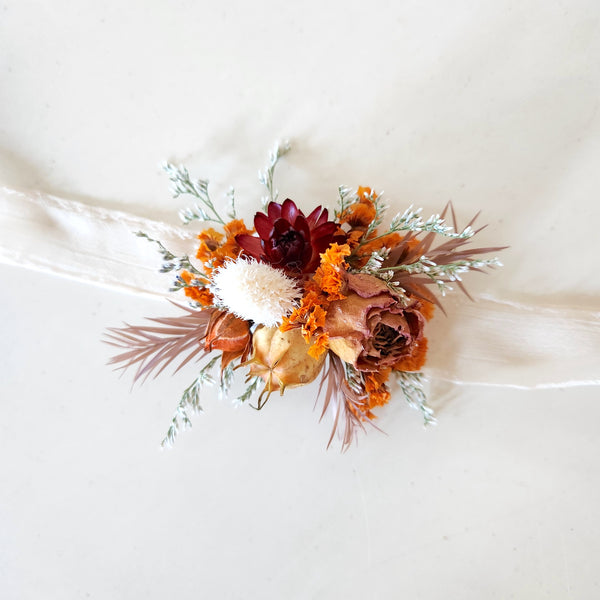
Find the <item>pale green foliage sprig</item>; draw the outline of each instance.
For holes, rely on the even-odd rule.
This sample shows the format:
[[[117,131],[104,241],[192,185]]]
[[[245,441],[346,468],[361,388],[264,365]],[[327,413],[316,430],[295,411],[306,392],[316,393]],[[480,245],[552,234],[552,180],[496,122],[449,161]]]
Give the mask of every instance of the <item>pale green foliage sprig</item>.
[[[357,196],[352,189],[342,185],[338,187],[338,196],[337,207],[334,212],[335,219],[340,219],[350,205],[358,200]]]
[[[183,223],[186,224],[196,220],[207,222],[215,222],[223,225],[226,223],[219,214],[214,205],[210,197],[208,190],[209,181],[206,179],[200,179],[192,180],[186,167],[182,166],[176,166],[167,162],[162,165],[171,182],[171,192],[175,198],[184,194],[188,194],[193,196],[200,201],[192,206],[181,210],[179,214]]]
[[[445,224],[445,219],[438,214],[434,214],[424,221],[421,215],[422,208],[414,209],[412,205],[402,213],[399,213],[392,218],[389,229],[384,235],[402,231],[410,231],[414,233],[435,233],[445,237],[461,239],[467,239],[473,236],[475,232],[472,227],[468,226],[460,232],[456,232],[453,227]]]
[[[259,384],[262,380],[260,377],[256,376],[250,378],[247,383],[248,384],[244,392],[234,400],[240,404],[244,403],[247,401],[253,396],[256,391]]]
[[[386,211],[388,207],[385,204],[383,198],[383,193],[377,195],[372,191],[368,197],[373,203],[375,211],[375,215],[373,219],[369,224],[357,248],[374,239],[377,239],[383,236],[372,237],[373,234],[381,224]]]
[[[435,418],[433,409],[428,404],[424,388],[425,378],[423,374],[418,372],[393,371],[396,373],[398,383],[408,404],[412,407],[420,411],[423,417],[425,425],[433,425],[437,422]]]
[[[434,214],[424,221],[421,215],[422,208],[414,209],[412,205],[402,213],[399,213],[393,217],[387,230],[383,233],[374,236],[372,235],[381,224],[386,207],[381,203],[381,196],[375,198],[373,193],[370,197],[374,204],[376,212],[375,218],[368,227],[354,251],[353,255],[364,245],[394,233],[405,232],[410,232],[417,235],[423,233],[434,233],[444,237],[465,240],[470,238],[476,233],[469,225],[459,232],[455,231],[453,227],[445,224],[445,219],[438,214]]]
[[[270,153],[268,163],[264,171],[259,171],[258,175],[259,181],[262,184],[267,188],[267,195],[262,198],[262,203],[264,209],[270,202],[276,202],[278,199],[278,191],[274,186],[274,177],[275,169],[280,159],[291,150],[291,144],[286,140],[283,141],[278,142]]]
[[[219,381],[219,394],[221,398],[226,398],[229,390],[233,382],[234,374],[234,367],[233,363],[229,363],[222,371]]]
[[[502,264],[497,258],[487,259],[464,259],[442,264],[438,264],[426,256],[422,256],[419,260],[409,264],[405,264],[379,269],[371,272],[380,277],[391,272],[403,271],[412,274],[421,274],[426,276],[436,283],[442,295],[447,291],[452,289],[446,282],[458,281],[462,281],[460,274],[473,270],[480,270],[487,267],[502,266]]]
[[[187,288],[205,288],[208,284],[202,280],[196,279],[192,279],[189,283],[184,280],[180,275],[176,275],[174,280],[169,289],[170,292],[175,292]],[[203,306],[196,302],[190,301],[190,304],[196,307]]]
[[[227,199],[229,208],[227,215],[231,220],[236,219],[235,196],[235,190],[233,186],[231,186],[226,194]]]
[[[137,231],[135,235],[157,245],[158,251],[163,258],[163,262],[158,272],[165,273],[175,272],[178,273],[183,270],[193,273],[196,277],[195,284],[200,286],[204,283],[208,284],[208,280],[205,275],[198,270],[191,262],[188,255],[176,256],[163,245],[160,241],[153,238],[141,231]],[[189,285],[184,282],[178,274],[175,279],[169,291],[176,291]]]
[[[161,447],[172,447],[179,432],[183,429],[191,427],[192,423],[188,413],[188,409],[195,413],[203,412],[200,403],[200,392],[204,385],[209,384],[214,384],[215,380],[211,372],[220,356],[217,355],[210,360],[199,372],[192,384],[185,389],[179,402],[169,428],[165,437],[161,443]]]
[[[199,372],[195,380],[185,389],[177,406],[167,433],[161,443],[161,447],[172,447],[179,433],[183,430],[190,428],[192,424],[190,413],[196,413],[204,412],[200,403],[202,390],[205,385],[213,385],[218,382],[220,398],[226,398],[234,378],[234,372],[236,367],[232,361],[221,373],[217,380],[212,372],[221,356],[218,354],[209,360]],[[236,403],[245,403],[256,393],[259,383],[262,381],[260,377],[252,377],[249,384],[244,392],[232,401]]]

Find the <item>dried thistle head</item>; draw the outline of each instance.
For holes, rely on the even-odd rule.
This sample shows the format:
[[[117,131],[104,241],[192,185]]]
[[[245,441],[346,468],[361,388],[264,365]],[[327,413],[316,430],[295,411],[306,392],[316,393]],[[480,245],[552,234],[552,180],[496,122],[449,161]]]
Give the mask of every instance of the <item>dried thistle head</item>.
[[[235,260],[227,261],[212,274],[211,290],[215,298],[217,305],[234,314],[241,319],[269,326],[274,326],[280,324],[285,316],[291,313],[297,303],[297,299],[301,294],[296,282],[281,271],[270,266],[252,259],[239,258]]]

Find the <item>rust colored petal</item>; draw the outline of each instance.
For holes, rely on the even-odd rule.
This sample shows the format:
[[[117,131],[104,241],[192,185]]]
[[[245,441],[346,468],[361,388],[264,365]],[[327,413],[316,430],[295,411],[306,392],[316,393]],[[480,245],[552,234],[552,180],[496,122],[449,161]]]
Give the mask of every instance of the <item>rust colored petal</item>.
[[[394,370],[401,371],[419,371],[423,366],[425,364],[427,351],[428,347],[427,338],[423,337],[415,344],[413,346],[410,353],[400,359],[394,366]]]
[[[376,316],[375,310],[379,308],[384,308],[388,307],[395,302],[394,298],[389,294],[382,294],[372,297],[363,298],[356,294],[349,294],[347,299],[331,302],[327,312],[326,326],[326,330],[330,337],[351,337],[355,334],[361,338],[365,337],[370,335],[370,328],[367,322],[367,315]]]
[[[362,372],[375,372],[387,367],[392,367],[414,353],[423,338],[424,317],[419,311],[421,304],[416,301],[409,306],[404,306],[388,291],[386,283],[368,274],[347,274],[347,295],[344,299],[331,302],[328,309],[323,331],[329,336],[329,346],[332,352]],[[422,363],[427,346],[423,346],[419,358],[410,364]]]
[[[362,273],[354,274],[349,273],[347,276],[347,282],[348,288],[352,290],[362,298],[371,298],[380,294],[384,294],[389,296],[389,290],[385,282],[371,275]]]
[[[235,316],[231,313],[222,311],[215,311],[211,317],[205,342],[205,349],[209,351],[214,350],[220,350],[224,352],[232,352],[240,354],[248,347],[250,339],[250,330],[248,322]]]
[[[241,351],[237,351],[227,352],[226,351],[222,352],[221,363],[221,372],[228,366],[231,361],[239,357],[240,357],[242,362],[246,360],[248,356],[250,348],[250,343],[248,343],[247,347]]]
[[[261,244],[261,240],[258,238],[248,234],[239,234],[235,236],[236,243],[244,250],[246,254],[258,260],[262,257],[264,253]]]

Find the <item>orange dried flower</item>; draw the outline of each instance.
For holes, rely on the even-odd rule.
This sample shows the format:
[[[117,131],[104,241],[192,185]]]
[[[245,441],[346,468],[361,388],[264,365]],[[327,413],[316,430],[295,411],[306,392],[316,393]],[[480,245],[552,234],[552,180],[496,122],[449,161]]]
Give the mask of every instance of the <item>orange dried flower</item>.
[[[344,284],[344,279],[339,269],[331,266],[332,265],[328,265],[323,267],[321,275],[322,279],[320,285],[321,289],[327,294],[329,300],[340,300],[346,298],[340,291]]]
[[[432,302],[422,299],[421,303],[420,312],[428,322],[434,316],[435,306]]]
[[[321,262],[312,280],[305,285],[305,293],[298,307],[284,321],[280,328],[284,332],[300,326],[304,340],[314,342],[309,351],[310,355],[317,359],[328,349],[329,336],[323,330],[327,314],[327,309],[331,300],[339,300],[345,297],[341,292],[345,282],[344,273],[346,269],[345,258],[352,252],[347,244],[340,245],[333,242],[320,256]]]
[[[220,246],[221,241],[223,238],[223,234],[211,228],[204,230],[197,236],[201,242],[196,253],[196,257],[204,263],[208,262],[212,257],[213,252]]]
[[[192,281],[194,278],[192,274],[187,271],[184,270],[180,275],[181,277],[185,282],[185,283],[189,285]]]
[[[223,227],[225,235],[218,232],[211,228],[202,231],[198,236],[201,242],[198,248],[196,256],[203,264],[204,272],[209,276],[215,268],[222,266],[227,259],[234,259],[239,256],[241,249],[235,239],[238,234],[251,234],[254,230],[249,230],[241,219],[237,219],[226,223]]]
[[[395,247],[402,241],[402,236],[397,233],[391,233],[377,238],[367,242],[360,248],[360,255],[363,256],[370,257],[372,252],[379,250],[385,247],[390,249]]]
[[[389,389],[386,383],[389,377],[390,369],[383,369],[383,371],[364,374],[363,378],[366,390],[368,395],[366,416],[371,419],[375,418],[375,415],[369,410],[378,406],[383,406],[390,400],[391,396]]]
[[[324,253],[320,254],[321,261],[321,265],[326,264],[335,266],[339,266],[343,264],[345,257],[349,256],[350,250],[347,244],[340,245],[334,242]]]
[[[352,229],[356,229],[365,230],[375,217],[376,211],[373,199],[377,199],[377,194],[372,192],[371,188],[360,186],[357,191],[358,201],[349,206],[340,217],[340,222],[349,224]]]
[[[357,190],[357,195],[361,201],[364,201],[372,199],[378,199],[378,194],[372,190],[372,188],[365,186],[359,186]]]
[[[313,341],[308,353],[315,359],[320,357],[328,348],[328,337],[323,330],[327,313],[326,311],[330,300],[324,293],[323,280],[330,291],[336,295],[343,283],[337,264],[343,263],[344,259],[351,251],[347,245],[339,246],[335,242],[327,251],[321,254],[321,264],[314,277],[305,287],[305,292],[299,306],[285,319],[280,327],[281,331],[288,331],[300,326],[302,334],[307,343]],[[327,265],[324,270],[323,265]]]
[[[345,272],[346,266],[344,262],[345,258],[351,254],[350,247],[346,244],[340,246],[334,242],[325,252],[320,255],[321,259],[321,263],[314,276],[314,281],[327,296],[328,301],[343,299],[345,297],[341,292],[345,282],[343,273]]]
[[[308,344],[312,339],[313,344],[309,350],[309,354],[314,358],[318,358],[328,347],[328,337],[323,331],[323,327],[325,323],[327,301],[325,297],[317,291],[309,290],[305,294],[301,300],[300,304],[288,317],[284,317],[280,330],[284,332],[300,327],[302,335]]]
[[[364,234],[364,231],[361,229],[354,229],[348,233],[347,243],[353,250],[359,244],[360,240]]]
[[[315,291],[307,291],[300,301],[300,305],[295,309],[292,312],[288,317],[284,317],[283,322],[280,328],[283,331],[289,330],[305,323],[311,311],[317,306],[319,306],[319,294]]]
[[[343,221],[349,224],[353,229],[360,228],[366,228],[373,220],[376,213],[375,208],[371,200],[367,200],[365,201],[360,201],[353,204],[348,208],[347,212],[343,217]]]
[[[328,341],[329,339],[327,334],[321,334],[316,336],[313,344],[309,349],[307,353],[315,359],[319,359],[323,353],[328,350]]]
[[[186,288],[185,291],[186,295],[196,301],[200,304],[204,306],[212,306],[214,303],[214,298],[211,292],[206,288]]]
[[[397,363],[393,366],[394,370],[413,372],[420,371],[425,364],[428,345],[427,339],[423,337],[413,346],[411,354],[404,357]]]
[[[242,219],[237,219],[229,222],[223,226],[227,239],[234,238],[239,234],[251,234],[253,231],[253,229],[248,229]]]
[[[303,328],[303,332],[305,335],[305,339],[311,337],[318,329],[323,327],[325,323],[326,311],[319,305],[315,305],[310,312],[306,318],[306,322]]]
[[[204,306],[212,306],[214,303],[213,294],[205,287],[198,287],[191,285],[193,281],[197,281],[192,274],[187,271],[183,271],[180,275],[183,280],[190,286],[183,289],[186,296]]]

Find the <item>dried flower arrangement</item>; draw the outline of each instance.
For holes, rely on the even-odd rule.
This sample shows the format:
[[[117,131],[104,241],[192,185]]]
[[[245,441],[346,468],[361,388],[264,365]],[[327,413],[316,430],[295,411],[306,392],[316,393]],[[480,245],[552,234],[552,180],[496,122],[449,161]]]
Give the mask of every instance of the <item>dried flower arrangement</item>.
[[[307,217],[290,198],[279,204],[273,181],[275,167],[290,145],[277,145],[260,179],[267,189],[262,212],[256,212],[252,229],[236,217],[233,190],[229,192],[230,209],[225,222],[209,197],[207,180],[191,180],[186,168],[165,164],[174,195],[190,194],[198,200],[195,206],[180,213],[184,223],[200,220],[220,227],[201,230],[194,262],[188,256],[176,257],[159,242],[139,231],[138,235],[156,243],[164,259],[161,271],[176,273],[172,291],[182,290],[190,302],[181,316],[149,319],[154,324],[110,329],[106,341],[123,350],[109,361],[122,369],[137,365],[134,380],[158,374],[177,359],[179,369],[191,361],[209,358],[193,382],[184,392],[162,445],[171,445],[180,429],[191,425],[188,411],[199,411],[201,386],[217,379],[224,393],[229,389],[236,369],[245,367],[247,388],[237,400],[246,403],[257,393],[256,408],[261,410],[273,392],[308,384],[321,375],[319,392],[323,397],[322,415],[333,412],[333,425],[329,445],[338,431],[343,449],[347,449],[358,431],[375,418],[374,409],[387,403],[391,396],[388,381],[394,375],[408,404],[421,410],[426,424],[435,421],[423,389],[422,369],[428,352],[424,326],[433,315],[435,305],[443,309],[434,291],[444,295],[452,281],[467,295],[460,274],[500,265],[496,258],[482,260],[481,255],[499,251],[502,247],[466,248],[480,229],[472,229],[477,215],[459,231],[452,206],[426,220],[412,207],[393,217],[387,229],[381,230],[385,209],[381,196],[365,186],[355,192],[340,186],[338,204],[331,221],[328,210],[318,205]],[[445,213],[450,210],[454,226],[446,225]]]

